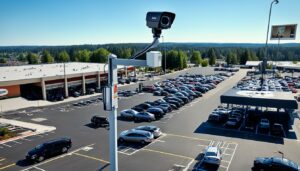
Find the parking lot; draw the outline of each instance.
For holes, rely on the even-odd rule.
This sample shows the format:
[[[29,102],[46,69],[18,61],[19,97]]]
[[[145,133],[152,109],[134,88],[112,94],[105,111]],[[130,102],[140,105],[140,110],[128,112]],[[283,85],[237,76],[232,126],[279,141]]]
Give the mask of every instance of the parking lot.
[[[119,170],[155,170],[159,171],[170,170],[221,170],[225,171],[230,170],[236,171],[243,170],[251,170],[254,158],[258,156],[270,156],[274,155],[274,151],[280,150],[290,155],[288,157],[299,163],[299,142],[294,139],[282,139],[280,147],[276,141],[258,141],[254,138],[245,138],[248,134],[242,136],[234,132],[229,133],[221,129],[211,128],[204,124],[207,120],[209,114],[220,105],[220,95],[234,86],[247,72],[242,70],[235,75],[222,82],[214,89],[206,93],[201,97],[194,100],[179,109],[166,114],[163,118],[150,123],[144,122],[137,122],[119,119],[118,122],[118,132],[133,128],[142,125],[154,125],[161,128],[163,135],[156,139],[151,143],[144,146],[134,143],[122,143],[118,145],[119,163]],[[103,111],[101,100],[95,100],[94,102],[80,106],[73,106],[74,103],[79,103],[80,101],[42,108],[40,109],[27,109],[8,113],[5,118],[37,123],[56,127],[56,131],[30,137],[16,141],[22,144],[15,143],[7,144],[12,147],[1,146],[0,151],[0,170],[78,170],[109,170],[109,153],[108,130],[102,127],[96,128],[89,126],[91,117],[96,114],[107,116],[106,112]],[[29,164],[24,161],[24,157],[28,151],[37,145],[49,140],[60,137],[70,137],[73,143],[72,147],[68,153],[48,159],[43,162],[36,164]],[[154,101],[162,97],[160,96],[154,96],[150,93],[143,93],[128,97],[120,97],[119,102],[119,112],[125,109],[130,108],[147,101]],[[209,146],[219,146],[222,152],[222,160],[219,167],[204,164],[202,161],[203,157],[203,150]],[[173,78],[176,76],[187,72],[191,73],[212,74],[217,73],[210,68],[193,68],[166,77]],[[126,90],[135,90],[138,85],[130,85],[120,88]],[[156,79],[145,83],[152,84],[160,80]],[[91,98],[86,100],[92,100],[97,98]]]

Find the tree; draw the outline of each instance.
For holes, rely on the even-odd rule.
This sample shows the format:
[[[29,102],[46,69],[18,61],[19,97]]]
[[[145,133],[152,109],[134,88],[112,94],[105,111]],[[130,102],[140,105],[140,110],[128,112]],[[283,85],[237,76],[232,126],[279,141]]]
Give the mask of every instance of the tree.
[[[49,51],[45,50],[42,52],[41,61],[41,63],[53,63],[54,62],[54,58],[52,56]]]
[[[192,63],[197,65],[201,64],[201,61],[202,59],[200,51],[193,51],[190,61]]]
[[[187,53],[181,50],[178,51],[179,61],[179,66],[178,64],[177,68],[182,69],[187,67]]]
[[[237,56],[236,53],[234,53],[230,51],[226,57],[226,62],[228,65],[231,64],[238,64]]]
[[[23,53],[22,53],[18,55],[17,60],[22,62],[26,62],[27,60]]]
[[[6,58],[2,57],[0,59],[0,63],[4,64],[7,63],[7,62]]]
[[[90,62],[105,63],[107,62],[108,56],[110,53],[110,52],[103,48],[100,48],[98,49],[93,52],[92,53],[91,57],[90,58]]]
[[[208,55],[209,60],[209,64],[211,65],[215,65],[217,56],[216,55],[215,50],[212,48],[210,48],[207,55]]]
[[[57,59],[58,62],[66,62],[70,61],[70,58],[68,53],[64,50],[65,51],[62,51],[58,54]]]
[[[86,49],[82,50],[80,50],[75,52],[75,55],[76,61],[83,62],[90,62],[90,51],[89,51]]]
[[[167,52],[167,68],[170,69],[174,69],[178,67],[178,62],[177,62],[179,58],[178,51],[176,50],[171,50]]]
[[[130,58],[132,55],[132,49],[130,48],[124,48],[126,49],[122,49],[121,57],[119,58]]]
[[[207,67],[209,62],[207,61],[209,60],[205,59],[204,60],[203,59],[201,63],[202,67]]]
[[[240,63],[241,65],[245,65],[247,61],[250,61],[251,59],[251,55],[249,49],[248,49],[244,51],[244,54],[243,52],[240,58]]]
[[[38,64],[38,56],[35,54],[31,52],[29,52],[26,57],[26,58],[28,62],[28,64]]]

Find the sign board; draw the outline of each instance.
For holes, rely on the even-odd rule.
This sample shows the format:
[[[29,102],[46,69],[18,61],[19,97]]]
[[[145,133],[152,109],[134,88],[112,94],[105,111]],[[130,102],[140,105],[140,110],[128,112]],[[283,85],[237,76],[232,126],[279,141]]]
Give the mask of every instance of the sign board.
[[[269,39],[274,40],[279,40],[277,39],[284,40],[295,40],[296,38],[296,36],[297,24],[292,24],[288,25],[276,25],[272,26],[271,34],[271,38]]]
[[[7,95],[8,94],[8,90],[6,89],[4,89],[0,88],[0,97],[3,96]]]

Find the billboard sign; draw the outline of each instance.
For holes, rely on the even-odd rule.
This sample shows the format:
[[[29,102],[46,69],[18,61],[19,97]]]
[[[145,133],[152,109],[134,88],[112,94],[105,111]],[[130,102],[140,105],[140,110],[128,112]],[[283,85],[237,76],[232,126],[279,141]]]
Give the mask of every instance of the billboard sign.
[[[291,24],[287,25],[276,25],[272,26],[271,36],[271,40],[279,40],[277,39],[284,40],[295,40],[296,38],[296,36],[297,24]]]
[[[8,94],[8,90],[6,89],[0,88],[0,97],[3,96],[7,95]]]

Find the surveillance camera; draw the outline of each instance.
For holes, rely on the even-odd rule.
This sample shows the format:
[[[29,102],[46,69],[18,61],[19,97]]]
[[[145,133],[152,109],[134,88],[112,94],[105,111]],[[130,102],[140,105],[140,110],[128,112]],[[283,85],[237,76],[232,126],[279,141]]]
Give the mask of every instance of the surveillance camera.
[[[147,25],[149,28],[162,29],[166,29],[170,28],[175,18],[175,14],[170,12],[148,12],[146,17]]]
[[[152,28],[152,31],[154,35],[154,37],[160,37],[161,31],[162,29],[166,29],[171,28],[171,26],[175,18],[175,14],[170,12],[148,12],[146,18],[147,26],[150,28]]]

